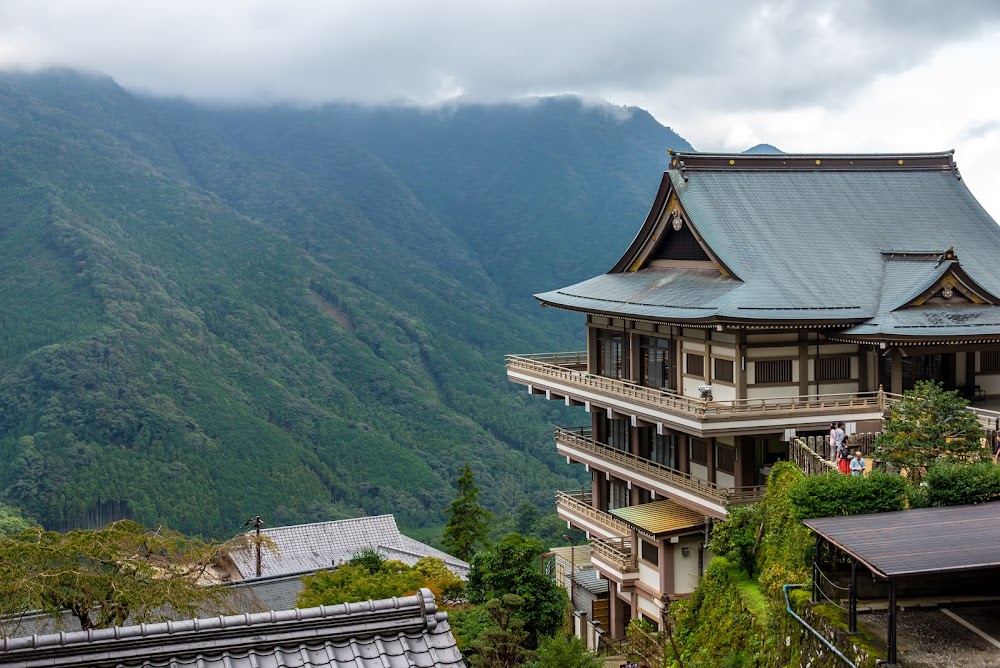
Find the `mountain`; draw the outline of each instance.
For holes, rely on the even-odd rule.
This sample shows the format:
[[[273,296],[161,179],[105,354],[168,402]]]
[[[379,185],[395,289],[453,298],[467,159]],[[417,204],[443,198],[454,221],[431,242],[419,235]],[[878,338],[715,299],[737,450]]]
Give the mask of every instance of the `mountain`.
[[[760,143],[742,152],[748,154],[779,154],[784,152],[772,145],[765,143]]]
[[[586,105],[573,98],[544,99],[521,105],[463,105],[437,110],[332,106],[313,109],[222,109],[132,95],[104,77],[51,71],[0,74],[0,403],[0,488],[3,498],[53,528],[92,526],[123,515],[207,536],[228,536],[254,513],[274,524],[393,512],[403,528],[440,526],[457,470],[467,461],[476,472],[486,505],[503,512],[525,499],[550,507],[552,489],[580,484],[551,447],[550,424],[566,420],[559,406],[523,397],[504,379],[503,353],[579,348],[579,323],[536,308],[529,293],[582,279],[612,264],[620,250],[611,241],[641,220],[666,161],[666,147],[689,148],[683,140],[640,110]]]

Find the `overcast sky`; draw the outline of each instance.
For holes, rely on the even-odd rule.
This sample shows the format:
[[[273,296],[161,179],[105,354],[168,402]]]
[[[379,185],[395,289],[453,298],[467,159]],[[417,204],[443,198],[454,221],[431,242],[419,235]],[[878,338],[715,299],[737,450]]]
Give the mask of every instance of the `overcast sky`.
[[[63,65],[107,73],[128,89],[208,100],[314,103],[328,101],[439,103],[459,96],[478,101],[507,100],[542,94],[569,93],[645,108],[701,150],[742,150],[761,141],[795,152],[879,152],[957,149],[957,163],[974,193],[995,217],[1000,216],[1000,1],[940,0],[753,2],[506,0],[489,2],[426,0],[159,0],[0,0],[0,67]]]

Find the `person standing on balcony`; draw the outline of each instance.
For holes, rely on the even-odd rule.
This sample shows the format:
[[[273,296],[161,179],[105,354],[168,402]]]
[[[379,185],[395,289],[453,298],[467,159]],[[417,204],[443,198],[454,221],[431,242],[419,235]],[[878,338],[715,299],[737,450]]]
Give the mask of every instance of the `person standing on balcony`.
[[[829,438],[829,443],[831,454],[831,461],[836,462],[839,454],[836,439],[837,422],[831,423]]]
[[[848,443],[849,437],[845,434],[837,455],[837,465],[839,472],[845,475],[851,472],[849,463],[850,455]]]
[[[850,469],[852,476],[862,476],[865,470],[866,466],[860,450],[855,452],[855,456],[850,460]]]
[[[834,431],[835,453],[839,453],[843,445],[845,437],[844,422],[837,422]]]

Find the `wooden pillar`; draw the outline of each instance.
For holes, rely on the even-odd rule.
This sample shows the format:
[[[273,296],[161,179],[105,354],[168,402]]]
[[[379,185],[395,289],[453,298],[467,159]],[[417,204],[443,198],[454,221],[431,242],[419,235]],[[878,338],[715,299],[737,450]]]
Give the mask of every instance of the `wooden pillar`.
[[[588,326],[586,342],[588,366],[588,373],[598,375],[598,367],[597,369],[598,357],[597,348],[598,344],[597,337],[597,328]]]
[[[640,346],[640,334],[636,332],[629,332],[626,336],[629,340],[629,372],[628,379],[635,383],[639,383],[642,377],[641,369],[642,363],[642,358]]]
[[[975,351],[966,351],[965,356],[965,380],[966,396],[968,397],[975,398],[974,390],[976,385],[975,368]]]
[[[607,481],[604,473],[591,467],[592,483],[592,507],[603,511],[607,511]]]
[[[872,352],[864,349],[860,344],[858,347],[858,388],[859,392],[865,392],[872,391],[877,388],[870,387],[868,381],[868,360]]]
[[[890,387],[886,390],[891,393],[902,394],[903,390],[903,382],[902,355],[899,349],[895,348],[890,352],[891,358]]]
[[[707,463],[707,473],[708,481],[713,483],[716,482],[716,475],[715,471],[716,467],[716,439],[713,437],[705,439],[707,443],[707,451],[706,455]]]
[[[799,367],[798,390],[799,395],[802,396],[809,394],[808,379],[808,344],[806,332],[802,331],[799,334],[798,369]]]
[[[887,662],[890,665],[897,665],[897,609],[896,582],[895,578],[890,578],[889,583],[888,620],[887,647],[888,645]]]
[[[741,330],[736,332],[736,358],[734,362],[734,379],[736,387],[736,399],[747,399],[746,356],[746,335],[745,331]]]
[[[659,558],[660,593],[664,596],[674,595],[675,591],[674,552],[680,548],[679,544],[671,543],[666,540],[661,540],[657,542],[660,547]]]
[[[686,473],[690,473],[689,460],[689,435],[678,432],[676,435],[677,443],[677,470]]]

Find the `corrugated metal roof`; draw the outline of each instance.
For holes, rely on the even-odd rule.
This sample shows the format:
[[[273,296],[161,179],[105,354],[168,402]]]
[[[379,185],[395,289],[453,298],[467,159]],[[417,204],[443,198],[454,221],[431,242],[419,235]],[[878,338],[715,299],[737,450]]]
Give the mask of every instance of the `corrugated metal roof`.
[[[678,533],[702,527],[705,523],[705,515],[669,500],[662,500],[644,504],[611,510],[611,514],[634,526],[640,531],[654,537],[674,533]]]
[[[1000,501],[986,504],[932,508],[853,516],[809,519],[802,523],[844,551],[856,557],[874,573],[884,578],[905,575],[990,568],[1000,568]]]
[[[465,666],[445,614],[438,612],[431,591],[424,589],[414,596],[332,606],[105,629],[0,640],[0,665],[20,668],[85,666],[103,668],[186,666],[241,668],[280,668],[286,666],[309,666],[315,668],[405,668],[410,666],[457,668]]]
[[[945,166],[935,169],[898,167],[884,156],[876,156],[886,166],[849,168],[852,160],[864,161],[865,156],[840,156],[841,168],[751,169],[671,170],[663,186],[676,192],[695,230],[737,279],[731,279],[703,270],[653,268],[612,273],[557,290],[536,294],[542,302],[575,310],[619,314],[666,321],[827,321],[848,327],[879,316],[900,305],[890,303],[932,283],[942,270],[937,260],[906,260],[888,264],[881,250],[891,248],[954,249],[965,272],[987,291],[1000,295],[1000,273],[994,271],[995,258],[1000,256],[1000,228],[977,202],[957,173],[949,168],[950,154],[917,154]],[[950,325],[966,336],[1000,335],[1000,316],[959,318]],[[924,335],[887,321],[871,331],[891,330],[901,335]],[[635,252],[652,229],[649,222],[628,252]],[[939,316],[918,311],[909,318],[933,320]],[[986,307],[987,311],[1000,314],[1000,307]]]

